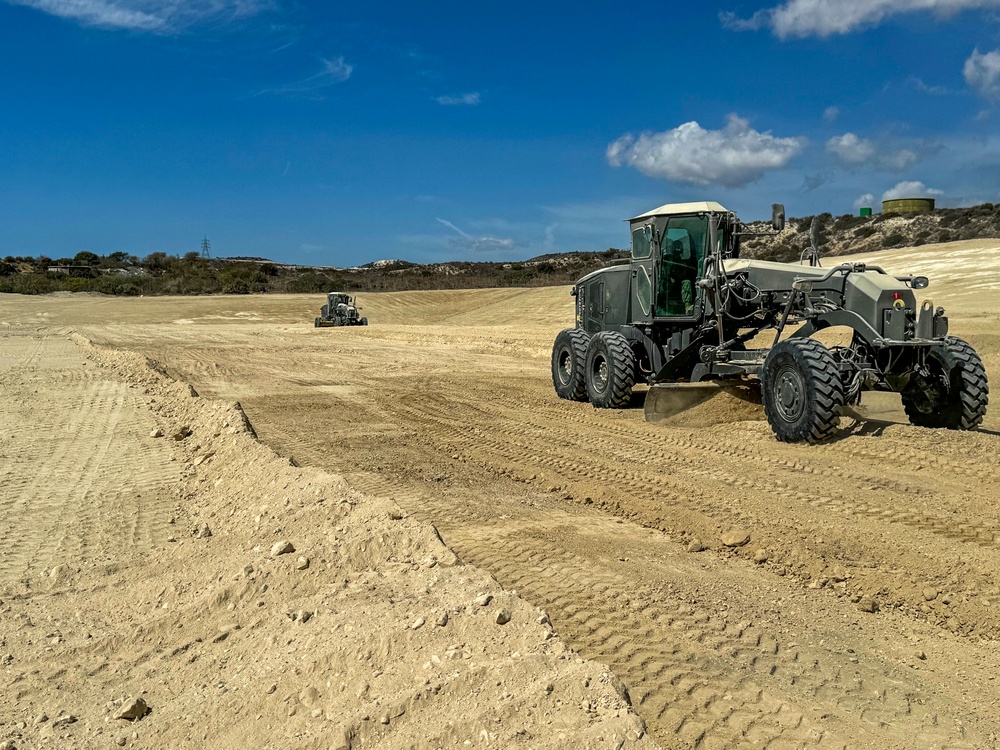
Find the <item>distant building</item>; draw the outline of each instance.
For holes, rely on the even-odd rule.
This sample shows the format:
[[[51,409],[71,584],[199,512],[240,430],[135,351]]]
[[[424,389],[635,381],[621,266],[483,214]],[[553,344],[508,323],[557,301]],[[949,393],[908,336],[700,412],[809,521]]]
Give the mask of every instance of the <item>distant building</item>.
[[[86,265],[60,265],[56,266],[51,266],[47,267],[47,272],[51,273],[71,276],[76,277],[93,277],[99,275],[100,271],[92,266]]]

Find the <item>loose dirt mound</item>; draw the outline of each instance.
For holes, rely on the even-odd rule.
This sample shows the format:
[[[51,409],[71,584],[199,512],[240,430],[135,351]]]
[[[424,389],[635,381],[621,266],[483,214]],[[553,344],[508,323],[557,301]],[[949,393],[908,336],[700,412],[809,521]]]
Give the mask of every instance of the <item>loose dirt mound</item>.
[[[665,419],[660,423],[666,426],[695,429],[742,422],[757,422],[765,419],[758,388],[734,386],[733,387],[719,388],[717,392],[712,392],[704,401]]]
[[[2,409],[13,410],[11,385],[31,386],[32,433],[4,434],[3,451],[8,458],[34,446],[36,477],[30,482],[7,482],[0,491],[5,556],[0,581],[0,737],[23,749],[51,743],[82,748],[115,746],[236,748],[290,746],[306,748],[502,746],[545,747],[652,747],[622,685],[605,667],[579,658],[555,635],[545,613],[501,588],[489,574],[460,562],[428,524],[414,520],[389,497],[365,497],[324,471],[297,468],[256,441],[238,404],[199,399],[188,385],[167,379],[137,355],[96,349],[77,339],[88,360],[66,338],[8,337],[0,367]],[[139,696],[150,711],[137,721],[118,718]],[[62,392],[98,394],[73,408],[57,400]],[[74,525],[82,546],[53,545]],[[42,450],[30,440],[44,440],[53,450]]]

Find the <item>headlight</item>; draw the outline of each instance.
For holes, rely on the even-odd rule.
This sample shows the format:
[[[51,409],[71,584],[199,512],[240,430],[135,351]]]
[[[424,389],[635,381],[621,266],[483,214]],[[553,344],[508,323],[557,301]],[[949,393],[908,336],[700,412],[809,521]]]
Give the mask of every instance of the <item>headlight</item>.
[[[792,281],[792,289],[798,292],[809,293],[813,290],[813,280],[800,278]]]
[[[924,276],[915,276],[911,278],[911,288],[919,290],[920,289],[926,289],[929,285],[929,279]]]

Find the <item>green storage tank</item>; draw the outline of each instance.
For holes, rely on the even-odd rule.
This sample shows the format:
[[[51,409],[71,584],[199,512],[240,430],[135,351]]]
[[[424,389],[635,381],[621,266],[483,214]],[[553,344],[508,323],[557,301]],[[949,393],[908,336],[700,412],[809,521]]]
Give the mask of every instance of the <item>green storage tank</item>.
[[[882,213],[923,213],[933,211],[935,207],[935,199],[931,198],[900,198],[898,199],[884,200],[882,203]]]

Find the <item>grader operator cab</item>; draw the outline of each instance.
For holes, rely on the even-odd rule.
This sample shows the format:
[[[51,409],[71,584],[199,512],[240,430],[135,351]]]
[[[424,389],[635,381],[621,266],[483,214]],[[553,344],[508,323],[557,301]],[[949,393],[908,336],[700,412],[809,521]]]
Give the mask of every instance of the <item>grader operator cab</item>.
[[[359,317],[359,309],[354,299],[349,294],[340,292],[329,292],[327,296],[327,303],[322,306],[320,317],[315,318],[315,327],[322,327],[368,325],[367,317]]]
[[[718,202],[668,204],[630,219],[631,258],[581,278],[570,292],[576,297],[576,325],[557,334],[552,355],[552,378],[559,397],[589,402],[600,408],[621,408],[630,402],[635,383],[649,383],[645,404],[646,421],[657,421],[701,400],[724,385],[759,382],[765,415],[777,439],[787,442],[820,442],[833,436],[844,407],[859,403],[863,390],[899,392],[909,421],[918,426],[970,430],[982,423],[988,403],[988,381],[980,357],[968,343],[949,334],[944,309],[926,301],[918,307],[914,291],[928,287],[926,276],[892,276],[878,266],[858,263],[821,267],[814,243],[809,265],[741,259],[741,240],[756,234]],[[852,330],[850,344],[829,348],[811,336],[835,325]],[[784,207],[774,205],[770,234],[784,229]],[[769,331],[775,332],[769,347],[747,348],[747,344]]]

